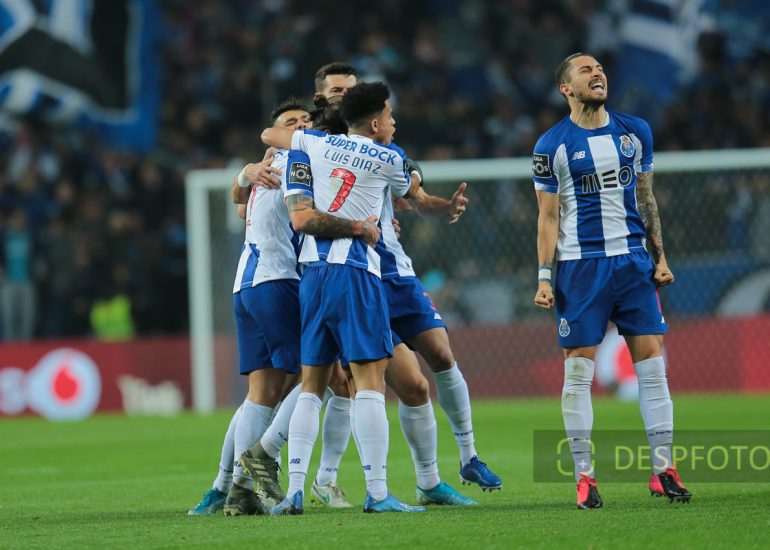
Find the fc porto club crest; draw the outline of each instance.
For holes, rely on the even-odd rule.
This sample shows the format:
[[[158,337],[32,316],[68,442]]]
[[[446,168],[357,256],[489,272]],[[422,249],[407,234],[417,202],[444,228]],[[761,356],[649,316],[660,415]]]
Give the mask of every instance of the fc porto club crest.
[[[633,142],[628,135],[622,135],[620,138],[620,150],[623,155],[629,158],[633,158],[635,151],[635,147]]]
[[[567,337],[570,333],[570,328],[566,319],[561,317],[558,332],[561,337]]]

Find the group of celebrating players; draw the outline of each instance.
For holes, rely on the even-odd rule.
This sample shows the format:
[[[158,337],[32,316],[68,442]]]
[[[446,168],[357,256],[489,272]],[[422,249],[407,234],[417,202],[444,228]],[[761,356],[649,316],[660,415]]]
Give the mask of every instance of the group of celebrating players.
[[[321,461],[311,486],[312,499],[333,508],[350,508],[345,492],[336,484],[337,470],[352,432],[367,483],[363,512],[423,512],[428,504],[471,506],[478,504],[440,479],[437,462],[437,426],[426,380],[414,352],[420,353],[434,374],[438,401],[448,416],[460,453],[460,480],[487,490],[501,489],[502,481],[479,458],[475,448],[468,387],[452,353],[445,324],[418,279],[400,243],[394,209],[458,221],[467,207],[464,182],[449,200],[425,193],[421,169],[393,141],[395,126],[387,86],[381,82],[357,83],[355,69],[347,63],[330,63],[316,72],[313,111],[292,98],[277,106],[261,139],[270,147],[262,162],[247,165],[232,184],[232,195],[246,221],[246,235],[233,291],[241,374],[248,376],[248,394],[229,424],[214,485],[190,514],[302,514],[310,457],[319,432],[320,410],[325,402]],[[535,148],[533,172],[540,213],[538,224],[539,285],[534,304],[549,309],[556,305],[559,340],[566,356],[562,410],[575,466],[578,508],[602,507],[592,467],[590,441],[592,414],[590,394],[595,349],[611,319],[628,342],[640,382],[640,406],[653,453],[652,493],[687,502],[691,498],[671,462],[673,415],[662,354],[662,335],[667,329],[659,307],[656,288],[674,281],[666,263],[651,181],[652,155],[650,131],[644,120],[605,110],[606,78],[599,63],[590,55],[576,54],[567,58],[557,70],[557,80],[572,114],[542,136]],[[415,465],[417,506],[410,506],[389,493],[387,485],[388,422],[385,409],[386,384],[398,397],[398,417]],[[288,490],[281,489],[277,459],[288,442]],[[654,264],[644,247],[648,236]],[[557,260],[554,293],[551,270]]]

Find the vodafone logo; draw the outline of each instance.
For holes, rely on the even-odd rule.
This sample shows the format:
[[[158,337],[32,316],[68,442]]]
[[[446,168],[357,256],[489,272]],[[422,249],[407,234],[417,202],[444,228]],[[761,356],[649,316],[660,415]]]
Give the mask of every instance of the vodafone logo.
[[[90,416],[97,408],[101,395],[102,384],[97,366],[89,356],[82,352],[71,348],[59,348],[44,355],[32,370],[26,374],[19,369],[11,367],[0,370],[0,413],[12,415],[22,413],[27,406],[45,418],[53,420],[78,420]]]

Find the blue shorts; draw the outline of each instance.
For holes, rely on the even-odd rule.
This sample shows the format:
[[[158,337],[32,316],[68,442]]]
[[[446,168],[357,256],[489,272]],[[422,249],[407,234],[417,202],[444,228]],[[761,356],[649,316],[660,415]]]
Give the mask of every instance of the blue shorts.
[[[300,364],[300,327],[299,282],[295,280],[284,279],[261,283],[255,287],[243,289],[233,295],[233,299],[239,355],[239,374],[246,375],[253,371],[268,368],[280,369],[292,374],[298,373]]]
[[[446,328],[444,321],[417,277],[399,277],[383,280],[383,284],[387,298],[390,315],[390,324],[393,331],[401,341],[406,341],[428,330],[435,328]]]
[[[303,274],[300,286],[300,302],[302,331],[301,342],[301,357],[303,365],[314,366],[328,365],[340,359],[342,355],[349,361],[358,362],[376,360],[392,356],[393,352],[386,297],[379,278],[365,270],[347,265],[337,264],[308,265]]]
[[[647,252],[636,252],[617,256],[558,262],[555,285],[555,297],[559,346],[566,348],[597,346],[603,340],[609,320],[615,323],[621,335],[641,335],[664,334],[668,331],[661,309],[656,287],[653,280],[654,268]]]

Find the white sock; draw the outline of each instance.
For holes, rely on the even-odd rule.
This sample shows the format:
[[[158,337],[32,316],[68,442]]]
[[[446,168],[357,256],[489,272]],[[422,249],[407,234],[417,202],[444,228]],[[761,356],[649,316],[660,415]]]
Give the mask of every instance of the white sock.
[[[671,454],[671,449],[673,438],[673,405],[670,395],[667,381],[664,357],[660,356],[638,362],[634,364],[639,383],[639,404],[647,435],[650,448],[650,455],[654,473],[658,474],[673,466]]]
[[[316,480],[319,485],[327,485],[336,482],[339,465],[347,447],[351,432],[350,413],[351,399],[334,396],[327,403],[326,410],[323,421],[322,434],[322,453]]]
[[[218,473],[213,483],[214,488],[224,493],[228,493],[232,484],[233,479],[234,457],[234,436],[236,427],[241,411],[240,405],[236,410],[232,417],[227,430],[222,447]]]
[[[322,402],[316,395],[309,393],[301,393],[298,399],[292,415],[289,430],[288,446],[289,460],[289,486],[286,497],[291,498],[297,491],[304,490],[304,485],[313,448],[318,435],[320,414]]]
[[[351,397],[350,402],[350,419],[351,433],[357,449],[359,457],[363,464],[363,453],[362,455],[360,444],[355,427],[355,415],[356,411],[355,404],[355,399]]]
[[[435,373],[435,378],[437,389],[437,397],[440,405],[447,415],[460,451],[461,466],[467,464],[473,456],[477,455],[474,443],[470,398],[467,384],[456,362],[450,370]]]
[[[591,458],[590,440],[593,420],[593,414],[591,398],[591,388],[594,372],[594,361],[581,357],[565,359],[565,376],[561,402],[564,424],[574,464],[575,478],[578,482],[582,474],[594,477],[594,473]]]
[[[385,394],[370,390],[364,390],[356,392],[355,419],[355,430],[359,440],[367,489],[370,495],[376,500],[381,500],[387,497],[387,475],[386,468],[389,438],[389,427],[385,407]]]
[[[242,487],[252,488],[252,478],[245,473],[237,460],[240,455],[258,441],[268,426],[273,413],[273,408],[256,404],[246,398],[241,407],[241,413],[236,426],[234,437],[234,454],[235,458],[232,482]]]
[[[427,490],[436,487],[440,482],[437,464],[437,425],[431,401],[418,407],[408,407],[399,400],[398,411],[402,431],[410,449],[414,464],[418,487]]]
[[[275,414],[272,422],[260,439],[260,443],[268,455],[277,459],[280,455],[280,451],[288,440],[289,425],[292,414],[301,391],[301,385],[297,385],[293,389],[286,397],[283,401]]]

